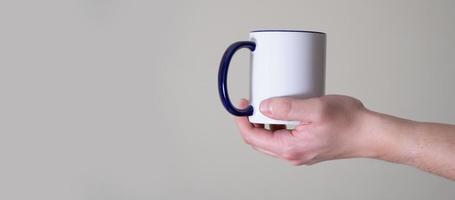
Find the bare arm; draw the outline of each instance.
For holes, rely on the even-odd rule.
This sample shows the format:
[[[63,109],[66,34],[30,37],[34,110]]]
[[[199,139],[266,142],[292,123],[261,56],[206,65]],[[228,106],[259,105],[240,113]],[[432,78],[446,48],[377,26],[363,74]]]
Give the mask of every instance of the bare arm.
[[[455,180],[455,126],[442,124],[417,122],[398,118],[370,111],[363,106],[361,102],[351,97],[335,95],[328,95],[320,98],[305,99],[275,98],[264,101],[261,105],[261,112],[274,119],[289,120],[297,120],[301,122],[294,130],[281,129],[277,130],[266,130],[259,124],[251,124],[246,117],[237,117],[236,120],[245,141],[255,149],[268,154],[288,161],[295,165],[308,165],[327,160],[362,157],[378,159],[396,163],[410,165],[440,176]],[[245,106],[247,102],[245,100],[241,102],[241,106]]]
[[[401,119],[394,117],[372,112],[370,112],[371,123],[370,127],[376,127],[373,131],[378,135],[383,135],[383,148],[379,150],[375,158],[391,162],[409,165],[434,174],[455,180],[455,126],[451,125],[432,123],[418,122]]]

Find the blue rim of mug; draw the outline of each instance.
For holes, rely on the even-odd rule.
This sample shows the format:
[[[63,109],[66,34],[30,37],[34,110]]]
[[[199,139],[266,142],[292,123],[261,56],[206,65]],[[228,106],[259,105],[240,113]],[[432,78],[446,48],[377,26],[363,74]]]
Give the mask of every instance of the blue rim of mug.
[[[251,33],[258,32],[299,32],[308,33],[323,34],[325,35],[327,33],[315,31],[296,30],[283,30],[275,29],[271,29],[269,30],[257,30],[251,31]]]

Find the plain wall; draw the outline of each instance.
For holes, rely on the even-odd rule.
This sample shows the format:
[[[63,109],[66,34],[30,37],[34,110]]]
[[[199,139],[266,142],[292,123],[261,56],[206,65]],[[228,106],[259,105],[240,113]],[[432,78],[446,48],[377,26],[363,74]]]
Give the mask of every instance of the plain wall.
[[[358,97],[369,109],[415,120],[448,123],[455,123],[455,1],[305,1],[301,0],[263,1],[231,0],[227,1],[73,0],[0,1],[0,199],[97,199],[129,200],[142,199],[288,199],[455,199],[455,183],[410,167],[375,160],[359,159],[330,161],[310,166],[296,167],[254,151],[243,142],[230,115],[222,108],[217,92],[217,72],[221,55],[231,42],[248,39],[248,32],[257,29],[297,29],[322,31],[328,34],[326,88],[328,94],[343,94]],[[230,70],[229,88],[235,102],[248,95],[248,51],[242,50],[235,57]]]

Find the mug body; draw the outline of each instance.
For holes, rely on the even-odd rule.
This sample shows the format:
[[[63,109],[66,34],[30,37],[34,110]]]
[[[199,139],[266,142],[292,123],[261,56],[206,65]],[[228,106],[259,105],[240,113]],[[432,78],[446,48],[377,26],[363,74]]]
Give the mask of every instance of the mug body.
[[[325,66],[326,44],[326,34],[321,32],[301,31],[277,30],[250,31],[249,39],[256,44],[255,50],[251,52],[251,64],[250,103],[253,107],[253,114],[249,117],[249,121],[253,123],[270,124],[278,124],[297,125],[299,121],[285,121],[275,120],[267,117],[262,114],[259,109],[260,103],[264,100],[273,97],[284,97],[305,98],[316,97],[324,95],[325,85]]]

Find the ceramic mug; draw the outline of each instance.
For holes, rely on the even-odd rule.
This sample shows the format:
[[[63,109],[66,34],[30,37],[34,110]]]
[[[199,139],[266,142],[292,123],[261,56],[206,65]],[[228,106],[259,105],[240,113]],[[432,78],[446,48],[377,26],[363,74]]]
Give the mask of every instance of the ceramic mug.
[[[284,97],[305,98],[316,97],[324,95],[325,85],[326,34],[321,32],[309,31],[287,30],[259,30],[250,32],[249,37],[249,41],[243,41],[235,42],[227,48],[221,60],[218,76],[218,88],[221,101],[228,112],[236,116],[248,116],[250,123],[297,125],[299,121],[289,121],[275,120],[267,117],[260,112],[259,108],[261,101],[273,97]],[[242,109],[236,108],[232,103],[229,97],[227,87],[227,79],[228,69],[231,59],[235,52],[242,48],[248,48],[251,52],[250,61],[251,73],[249,107]]]

